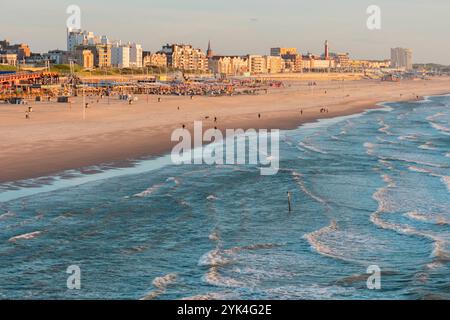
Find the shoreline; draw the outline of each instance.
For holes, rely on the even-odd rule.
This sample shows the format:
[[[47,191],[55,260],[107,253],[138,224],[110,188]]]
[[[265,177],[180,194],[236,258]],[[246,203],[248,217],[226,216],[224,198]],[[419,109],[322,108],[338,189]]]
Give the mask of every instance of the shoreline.
[[[93,110],[88,110],[87,120],[80,122],[81,106],[73,106],[69,112],[66,106],[59,104],[38,104],[31,120],[15,119],[25,107],[21,106],[0,106],[0,134],[13,140],[0,143],[1,150],[0,163],[3,169],[0,175],[0,183],[8,183],[41,177],[46,177],[74,169],[82,171],[94,166],[120,167],[133,165],[136,161],[166,155],[175,144],[170,142],[170,133],[184,123],[190,131],[195,120],[203,120],[203,130],[216,126],[220,129],[273,129],[288,130],[295,129],[306,123],[311,123],[321,119],[357,114],[366,110],[378,108],[382,102],[415,101],[417,96],[441,95],[450,93],[450,78],[441,78],[434,80],[406,81],[399,84],[368,81],[354,81],[344,89],[338,83],[328,82],[320,83],[320,90],[328,92],[311,93],[309,88],[296,82],[287,88],[270,90],[269,95],[227,97],[199,97],[190,102],[187,97],[163,97],[163,103],[155,103],[156,97],[152,96],[150,103],[146,104],[146,97],[141,97],[136,105],[130,107],[112,99],[108,105],[105,100],[93,105]],[[317,111],[322,105],[330,109],[329,113],[321,114]],[[374,92],[387,87],[390,92]],[[212,122],[215,114],[218,118],[218,124]],[[304,109],[304,114],[300,117],[300,108]],[[56,135],[52,139],[48,139],[48,135]],[[33,129],[37,130],[38,134],[33,135]],[[261,120],[256,116],[261,112]],[[176,109],[180,105],[181,111]]]

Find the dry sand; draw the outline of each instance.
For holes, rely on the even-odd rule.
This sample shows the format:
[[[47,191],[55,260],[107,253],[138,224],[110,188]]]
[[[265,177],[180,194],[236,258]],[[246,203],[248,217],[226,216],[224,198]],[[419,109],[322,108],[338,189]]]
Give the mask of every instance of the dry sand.
[[[216,126],[220,129],[231,128],[273,128],[284,129],[295,128],[301,124],[321,118],[356,113],[366,109],[375,107],[378,102],[386,101],[415,100],[417,96],[450,93],[450,78],[440,77],[429,80],[409,80],[396,83],[371,80],[349,81],[320,81],[313,90],[307,86],[307,81],[290,82],[284,89],[270,89],[267,95],[224,97],[196,97],[192,100],[188,97],[162,97],[162,102],[158,104],[156,96],[150,96],[147,104],[147,96],[139,96],[139,101],[130,107],[126,101],[120,101],[116,98],[104,98],[97,103],[97,98],[87,98],[91,106],[86,113],[86,119],[83,120],[82,99],[78,98],[73,104],[43,103],[29,103],[34,108],[30,119],[25,119],[26,106],[0,105],[0,182],[12,181],[48,175],[65,170],[112,162],[119,163],[129,159],[134,159],[169,152],[173,145],[170,141],[171,132],[184,124],[192,130],[194,120],[204,120],[204,129]],[[324,106],[329,109],[329,113],[322,114],[318,111]],[[213,118],[218,117],[218,124],[214,123]],[[260,112],[262,119],[257,119]],[[300,108],[304,111],[301,117]]]

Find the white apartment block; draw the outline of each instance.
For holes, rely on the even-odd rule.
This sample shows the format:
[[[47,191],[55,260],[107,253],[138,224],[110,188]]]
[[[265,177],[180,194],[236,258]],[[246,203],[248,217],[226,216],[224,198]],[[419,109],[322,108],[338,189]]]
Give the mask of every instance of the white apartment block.
[[[132,43],[133,44],[129,44],[130,52],[130,67],[141,68],[142,68],[143,64],[143,50],[141,45],[140,44]]]
[[[122,45],[118,43],[117,43],[112,46],[111,51],[111,64],[113,67],[120,68],[129,68],[130,66],[130,47],[127,45]]]
[[[67,50],[70,51],[74,51],[76,46],[81,45],[93,45],[101,43],[101,39],[95,36],[93,32],[78,30],[80,29],[68,29],[67,32]]]
[[[412,55],[412,51],[411,49],[401,48],[392,48],[391,51],[391,67],[399,69],[412,70],[413,68]]]

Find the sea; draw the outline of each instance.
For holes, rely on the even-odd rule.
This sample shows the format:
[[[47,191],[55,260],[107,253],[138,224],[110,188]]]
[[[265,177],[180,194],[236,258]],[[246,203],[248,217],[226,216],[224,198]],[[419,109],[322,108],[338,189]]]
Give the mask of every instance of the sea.
[[[258,165],[172,165],[169,156],[141,159],[126,167],[100,166],[82,170],[70,170],[54,176],[0,184],[0,299],[189,299],[327,299],[450,299],[450,95],[443,95],[412,102],[383,103],[378,108],[354,115],[322,120],[280,133],[280,171],[274,176],[261,176]],[[291,192],[291,211],[288,210],[287,192]],[[369,286],[375,275],[380,286]],[[71,286],[75,275],[79,285],[78,289]]]

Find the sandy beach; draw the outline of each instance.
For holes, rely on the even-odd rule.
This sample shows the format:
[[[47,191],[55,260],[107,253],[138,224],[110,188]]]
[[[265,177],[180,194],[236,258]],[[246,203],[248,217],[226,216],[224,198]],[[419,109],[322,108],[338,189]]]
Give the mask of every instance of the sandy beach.
[[[6,182],[49,175],[65,170],[85,167],[98,164],[120,164],[127,160],[162,154],[171,151],[170,137],[173,130],[185,124],[188,129],[192,129],[194,120],[202,120],[205,128],[216,126],[220,129],[233,128],[267,128],[288,129],[322,118],[357,113],[369,108],[375,108],[377,103],[385,101],[415,100],[420,96],[450,93],[450,77],[439,77],[428,80],[407,80],[400,82],[382,82],[377,80],[339,81],[320,81],[312,90],[306,81],[290,81],[281,89],[270,89],[268,93],[256,96],[210,97],[186,97],[164,96],[159,104],[156,96],[138,96],[139,101],[130,106],[127,102],[114,97],[101,99],[97,104],[97,97],[88,97],[86,101],[90,104],[83,119],[82,97],[77,98],[70,104],[39,102],[32,102],[27,106],[0,104],[0,165],[2,169],[0,173],[0,182]],[[25,111],[29,105],[33,108],[30,119],[25,119]],[[322,107],[329,108],[329,113],[319,113]],[[213,123],[215,116],[218,120],[217,124]],[[299,113],[303,108],[303,116]]]

